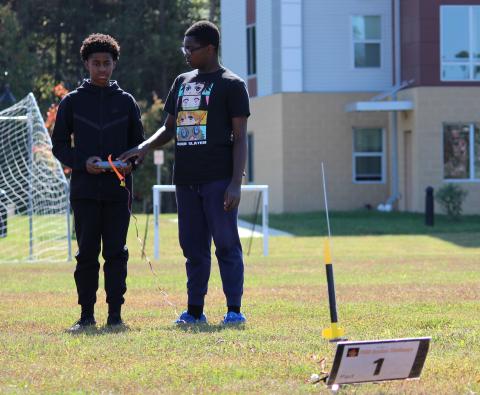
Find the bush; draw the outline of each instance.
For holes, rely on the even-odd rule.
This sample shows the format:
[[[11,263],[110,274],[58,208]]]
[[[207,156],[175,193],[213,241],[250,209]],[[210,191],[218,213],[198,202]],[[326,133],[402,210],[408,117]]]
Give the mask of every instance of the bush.
[[[459,185],[450,183],[443,186],[437,191],[435,195],[435,199],[442,207],[446,212],[449,217],[453,219],[459,219],[462,212],[462,205],[468,193],[466,190],[462,189]]]

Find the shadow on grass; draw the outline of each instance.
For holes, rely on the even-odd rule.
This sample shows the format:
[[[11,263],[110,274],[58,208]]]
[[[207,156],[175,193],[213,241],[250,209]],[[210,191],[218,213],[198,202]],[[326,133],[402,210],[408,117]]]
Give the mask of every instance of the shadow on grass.
[[[330,223],[333,236],[409,235],[430,235],[464,247],[480,247],[480,215],[466,215],[455,221],[444,215],[436,215],[434,227],[425,225],[425,218],[423,214],[394,212],[388,213],[371,210],[361,210],[346,212],[330,212]],[[298,237],[318,237],[327,235],[327,225],[324,211],[303,213],[270,214],[269,219],[269,225],[273,228],[288,232]],[[249,217],[245,215],[244,219],[248,221]]]
[[[92,336],[96,336],[111,335],[121,333],[125,333],[133,330],[127,325],[109,326],[105,326],[97,327],[96,326],[90,327],[73,332],[67,329],[65,332],[73,336],[81,335]]]
[[[228,325],[220,324],[222,323],[216,324],[212,324],[206,323],[208,324],[189,324],[175,325],[164,329],[173,330],[186,332],[193,333],[214,333],[221,332],[225,330],[236,330],[241,331],[245,330],[245,324]]]
[[[189,324],[177,325],[173,324],[165,327],[159,327],[158,330],[169,331],[179,331],[191,333],[217,333],[226,330],[234,330],[241,331],[245,330],[245,324],[230,325],[216,324],[208,324]],[[90,327],[73,332],[66,330],[64,332],[72,336],[99,336],[112,335],[120,333],[126,333],[134,331],[127,325],[112,327],[105,326],[98,327]]]

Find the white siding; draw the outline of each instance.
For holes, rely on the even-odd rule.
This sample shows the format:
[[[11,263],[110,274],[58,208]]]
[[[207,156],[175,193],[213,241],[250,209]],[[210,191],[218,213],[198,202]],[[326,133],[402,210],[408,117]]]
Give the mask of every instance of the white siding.
[[[246,43],[246,0],[221,0],[221,52],[222,64],[226,67],[230,69],[246,81],[247,79],[247,65],[246,56],[247,52]]]
[[[274,75],[273,70],[275,66],[273,60],[273,48],[274,44],[273,39],[273,19],[272,10],[273,12],[272,0],[256,0],[256,32],[257,66],[257,90],[258,96],[263,96],[273,94],[273,81]]]
[[[392,84],[392,29],[391,0],[303,0],[303,51],[304,91],[381,91],[389,89]],[[353,65],[353,57],[351,19],[352,15],[381,15],[382,25],[381,68],[373,69],[355,69]]]
[[[390,89],[392,82],[392,20],[390,0],[256,0],[257,75],[258,97],[281,92],[331,92],[382,91]],[[247,76],[246,51],[246,0],[221,0],[222,60],[224,65],[232,70],[246,80]],[[351,19],[352,15],[381,15],[382,24],[381,68],[373,69],[354,69]]]

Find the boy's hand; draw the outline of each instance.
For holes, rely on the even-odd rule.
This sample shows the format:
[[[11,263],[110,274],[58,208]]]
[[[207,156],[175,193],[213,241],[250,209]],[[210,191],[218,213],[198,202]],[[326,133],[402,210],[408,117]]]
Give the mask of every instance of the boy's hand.
[[[105,172],[105,170],[100,168],[95,163],[101,161],[101,158],[97,156],[92,156],[87,159],[86,164],[86,169],[88,173],[95,175],[101,174],[101,173]]]
[[[234,209],[238,208],[240,202],[241,192],[241,185],[236,183],[231,182],[227,188],[225,192],[224,199],[224,210],[226,211],[230,211]]]
[[[149,144],[143,143],[121,154],[117,159],[118,160],[127,161],[128,159],[136,157],[135,164],[137,165],[142,163],[149,149]]]

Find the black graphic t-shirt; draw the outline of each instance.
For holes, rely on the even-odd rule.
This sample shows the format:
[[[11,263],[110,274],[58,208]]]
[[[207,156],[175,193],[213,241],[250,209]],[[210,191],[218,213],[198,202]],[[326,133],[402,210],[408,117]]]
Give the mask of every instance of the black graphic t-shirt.
[[[244,81],[228,69],[222,68],[212,73],[200,73],[196,70],[179,75],[172,86],[165,104],[165,111],[175,117],[176,123],[174,184],[199,184],[232,177],[233,171],[233,150],[232,117],[250,116],[248,94]]]

